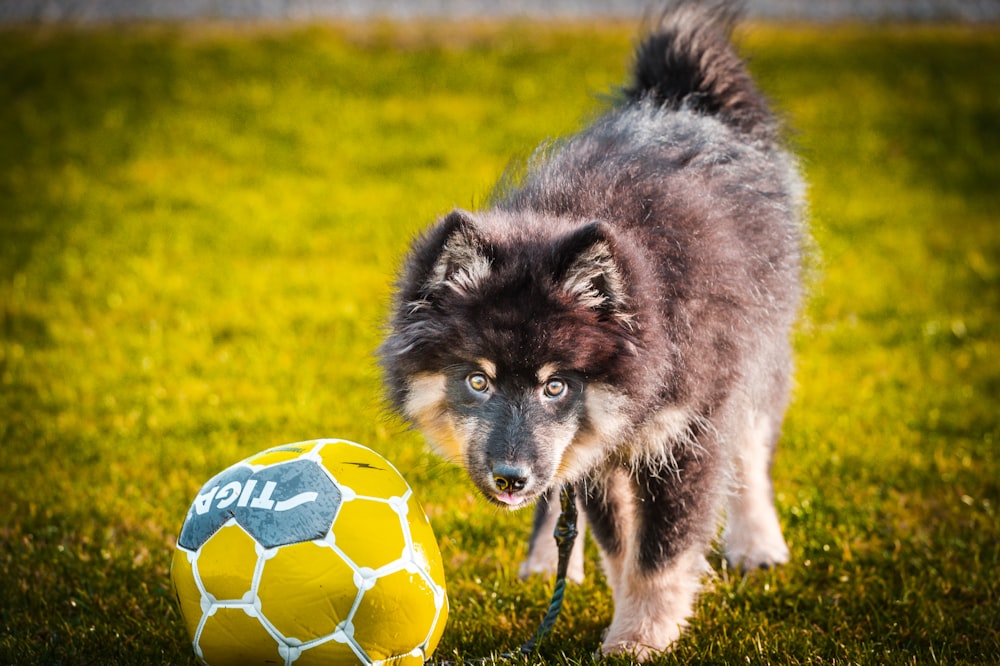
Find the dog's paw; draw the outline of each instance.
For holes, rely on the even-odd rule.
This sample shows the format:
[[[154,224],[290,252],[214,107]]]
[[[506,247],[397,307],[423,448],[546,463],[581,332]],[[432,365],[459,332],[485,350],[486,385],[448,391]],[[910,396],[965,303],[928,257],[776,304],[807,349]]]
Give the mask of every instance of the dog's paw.
[[[789,550],[784,539],[776,513],[771,507],[769,510],[759,510],[751,515],[739,514],[732,515],[723,534],[723,548],[728,564],[744,572],[764,568],[770,568],[789,562]]]
[[[546,558],[535,557],[533,554],[529,554],[529,558],[520,563],[518,574],[520,579],[524,580],[534,575],[553,575],[556,571],[556,563]]]
[[[646,627],[641,630],[628,628],[616,629],[614,623],[607,630],[601,649],[602,654],[611,655],[626,656],[637,662],[644,662],[654,658],[670,649],[681,633],[683,625],[679,623],[664,621],[658,621],[655,627]]]
[[[729,565],[742,571],[746,572],[758,569],[769,569],[788,562],[790,557],[789,550],[780,533],[769,539],[758,538],[740,541],[726,541],[725,556]]]

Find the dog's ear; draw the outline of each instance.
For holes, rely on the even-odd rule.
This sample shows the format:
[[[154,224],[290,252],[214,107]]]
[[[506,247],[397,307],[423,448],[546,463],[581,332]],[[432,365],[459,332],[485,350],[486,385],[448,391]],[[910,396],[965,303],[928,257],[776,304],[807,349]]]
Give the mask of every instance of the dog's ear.
[[[564,292],[576,299],[582,306],[620,317],[625,315],[626,295],[624,275],[614,255],[612,240],[606,228],[600,222],[593,222],[576,230],[559,241],[555,251],[557,260],[556,277]]]
[[[488,246],[482,239],[476,228],[476,220],[470,212],[456,209],[443,219],[433,233],[440,251],[422,286],[426,295],[433,295],[446,287],[458,293],[467,293],[473,290],[490,274],[492,263]]]

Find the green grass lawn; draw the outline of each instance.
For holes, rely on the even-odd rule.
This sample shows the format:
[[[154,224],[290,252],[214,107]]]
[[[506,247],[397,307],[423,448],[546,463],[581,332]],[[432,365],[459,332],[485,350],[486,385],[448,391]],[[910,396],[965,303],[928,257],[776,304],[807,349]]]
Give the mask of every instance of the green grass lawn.
[[[0,663],[116,664],[194,662],[168,583],[168,565],[179,524],[199,486],[223,467],[268,446],[322,436],[356,439],[387,455],[413,484],[438,534],[448,576],[452,611],[438,654],[473,657],[514,648],[531,633],[547,605],[551,580],[517,581],[531,512],[500,513],[477,498],[459,470],[424,454],[420,438],[384,412],[373,356],[395,268],[412,233],[453,206],[475,207],[508,161],[544,138],[569,132],[601,109],[603,93],[622,80],[633,37],[631,25],[232,28],[4,29],[0,45]],[[739,577],[718,563],[690,631],[662,664],[1000,664],[1000,118],[1000,32],[996,29],[755,26],[742,32],[753,69],[789,120],[811,185],[817,252],[810,304],[798,332],[798,388],[775,469],[776,492],[794,560],[782,569]],[[590,663],[613,607],[591,546],[588,579],[569,591],[563,616],[541,650],[546,663]]]

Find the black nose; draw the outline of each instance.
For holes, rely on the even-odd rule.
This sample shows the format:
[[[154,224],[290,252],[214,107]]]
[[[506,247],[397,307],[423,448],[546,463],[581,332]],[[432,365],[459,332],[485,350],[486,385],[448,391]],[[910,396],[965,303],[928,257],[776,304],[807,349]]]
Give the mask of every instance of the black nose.
[[[497,465],[493,471],[493,476],[495,487],[502,492],[516,492],[522,490],[526,485],[528,480],[526,472],[521,469],[507,465]]]

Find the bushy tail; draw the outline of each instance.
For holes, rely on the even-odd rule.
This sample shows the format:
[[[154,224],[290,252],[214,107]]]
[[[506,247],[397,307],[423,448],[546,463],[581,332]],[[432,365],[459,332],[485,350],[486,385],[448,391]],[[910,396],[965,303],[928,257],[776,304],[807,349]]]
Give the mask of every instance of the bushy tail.
[[[733,27],[742,14],[740,6],[726,1],[700,2],[696,0],[674,0],[663,12],[656,28],[637,47],[632,82],[624,90],[627,99],[634,101],[650,97],[665,107],[678,109],[685,108],[716,116],[735,129],[763,139],[774,138],[776,123],[765,99],[755,86],[743,61],[729,42]]]

